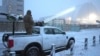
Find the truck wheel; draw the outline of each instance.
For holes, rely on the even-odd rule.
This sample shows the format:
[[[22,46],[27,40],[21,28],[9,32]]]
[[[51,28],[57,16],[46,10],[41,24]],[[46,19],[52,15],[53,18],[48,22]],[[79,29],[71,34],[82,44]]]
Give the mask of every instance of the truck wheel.
[[[67,49],[72,48],[74,47],[75,41],[76,40],[70,39],[68,42],[66,49],[67,47]]]
[[[27,49],[25,54],[27,55],[25,56],[41,56],[40,53],[40,51],[38,47],[34,46],[31,47]]]

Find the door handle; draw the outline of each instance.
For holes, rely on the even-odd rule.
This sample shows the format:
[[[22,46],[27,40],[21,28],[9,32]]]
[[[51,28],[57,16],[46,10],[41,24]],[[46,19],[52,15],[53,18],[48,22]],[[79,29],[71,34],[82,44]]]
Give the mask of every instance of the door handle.
[[[68,36],[66,36],[66,39],[68,39]]]

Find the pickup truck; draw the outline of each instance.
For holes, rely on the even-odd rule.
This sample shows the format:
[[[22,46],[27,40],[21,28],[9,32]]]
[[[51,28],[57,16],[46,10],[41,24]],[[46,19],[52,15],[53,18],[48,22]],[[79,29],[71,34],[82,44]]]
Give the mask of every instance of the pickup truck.
[[[64,49],[68,49],[72,46],[71,45],[75,43],[75,41],[74,37],[68,37],[65,32],[64,32],[58,28],[57,27],[47,26],[35,26],[33,27],[33,31],[32,35],[28,35],[25,33],[15,33],[14,35],[11,33],[6,33],[4,34],[2,39],[5,46],[6,47],[11,51],[15,51],[16,53],[21,54],[25,56],[43,56],[47,54],[45,53],[50,53],[51,52],[51,48],[53,44],[55,44],[55,48],[56,52],[58,50]]]

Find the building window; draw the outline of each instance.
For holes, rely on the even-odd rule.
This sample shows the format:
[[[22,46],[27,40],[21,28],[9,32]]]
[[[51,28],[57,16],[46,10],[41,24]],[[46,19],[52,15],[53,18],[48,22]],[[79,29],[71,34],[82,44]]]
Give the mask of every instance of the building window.
[[[24,11],[21,9],[17,9],[17,11]]]
[[[23,5],[21,4],[17,4],[18,7],[23,7]]]

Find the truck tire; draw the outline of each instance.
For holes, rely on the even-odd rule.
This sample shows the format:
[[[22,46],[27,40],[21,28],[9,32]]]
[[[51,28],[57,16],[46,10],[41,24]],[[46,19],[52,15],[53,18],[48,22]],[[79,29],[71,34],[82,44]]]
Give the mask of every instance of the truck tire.
[[[70,39],[68,42],[66,49],[67,48],[68,49],[74,47],[75,41],[76,40]]]
[[[35,46],[32,46],[26,50],[25,56],[41,56],[39,48]]]

